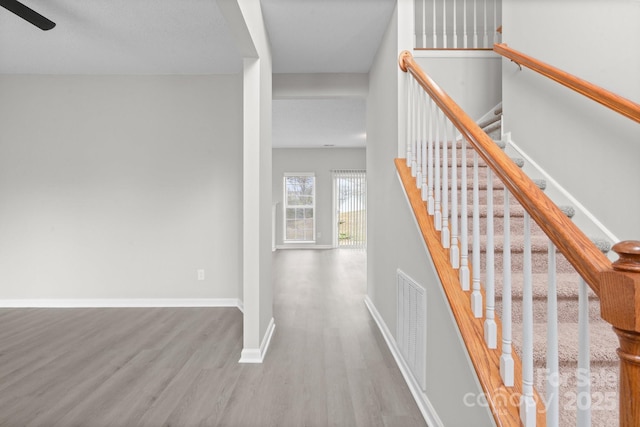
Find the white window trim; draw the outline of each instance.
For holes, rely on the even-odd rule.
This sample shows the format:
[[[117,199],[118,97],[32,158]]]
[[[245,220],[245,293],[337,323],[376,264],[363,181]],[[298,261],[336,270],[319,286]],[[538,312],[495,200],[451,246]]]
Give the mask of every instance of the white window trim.
[[[314,172],[285,172],[283,178],[282,184],[283,190],[283,243],[288,244],[316,244],[316,213],[317,215],[316,206],[316,177]],[[311,207],[313,211],[313,240],[293,240],[287,239],[287,222],[286,211],[288,207],[287,202],[286,177],[297,176],[312,177],[314,178],[313,193],[312,191],[313,202],[311,206],[295,206],[298,207]]]

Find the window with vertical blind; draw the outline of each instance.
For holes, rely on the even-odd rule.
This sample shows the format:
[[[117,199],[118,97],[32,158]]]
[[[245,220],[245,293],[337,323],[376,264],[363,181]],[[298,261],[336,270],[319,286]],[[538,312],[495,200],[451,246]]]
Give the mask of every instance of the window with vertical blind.
[[[366,223],[367,216],[366,209],[366,171],[362,170],[332,170],[334,187],[334,204],[336,212],[335,225],[335,229],[336,246],[341,247],[359,248],[362,249],[366,248],[366,236],[367,232]]]
[[[284,196],[283,200],[284,216],[284,241],[288,242],[311,243],[315,242],[315,175],[312,173],[285,173],[284,178]]]

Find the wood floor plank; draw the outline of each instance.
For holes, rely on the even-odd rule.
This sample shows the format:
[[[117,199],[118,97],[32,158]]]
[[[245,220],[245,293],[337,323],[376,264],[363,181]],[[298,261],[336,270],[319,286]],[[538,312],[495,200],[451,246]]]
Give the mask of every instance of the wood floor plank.
[[[374,427],[397,426],[425,426],[424,421],[383,339],[363,303],[366,284],[366,261],[364,252],[343,249],[322,251],[306,250],[279,251],[274,256],[274,315],[277,328],[264,364],[237,364],[242,348],[242,313],[234,308],[54,309],[0,309],[0,426],[54,427],[215,426],[245,427],[352,426]]]

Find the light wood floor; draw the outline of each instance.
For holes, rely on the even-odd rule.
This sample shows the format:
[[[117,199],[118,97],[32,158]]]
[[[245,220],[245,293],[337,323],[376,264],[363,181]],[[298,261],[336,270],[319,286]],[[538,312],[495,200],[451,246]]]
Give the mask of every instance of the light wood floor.
[[[241,350],[242,314],[236,309],[0,309],[0,426],[14,427],[31,426],[53,427],[144,426],[425,426],[424,421],[385,344],[363,303],[365,288],[365,256],[363,252],[344,249],[323,251],[279,251],[274,254],[274,309],[276,329],[265,363],[258,365],[237,364]]]

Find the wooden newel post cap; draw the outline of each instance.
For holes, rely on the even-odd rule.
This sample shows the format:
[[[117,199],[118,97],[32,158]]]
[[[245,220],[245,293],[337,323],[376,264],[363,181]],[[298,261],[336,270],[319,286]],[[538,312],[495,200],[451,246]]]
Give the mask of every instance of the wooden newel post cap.
[[[630,240],[626,241],[622,241],[616,244],[611,249],[618,254],[619,258],[618,260],[612,263],[613,269],[618,271],[635,272],[640,272],[640,241],[635,241]]]
[[[407,72],[408,70],[405,63],[404,64],[404,59],[407,57],[411,58],[412,54],[407,50],[403,50],[400,54],[398,59],[398,63],[400,68],[403,72]]]

